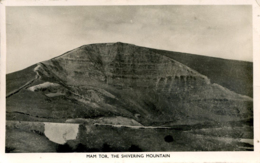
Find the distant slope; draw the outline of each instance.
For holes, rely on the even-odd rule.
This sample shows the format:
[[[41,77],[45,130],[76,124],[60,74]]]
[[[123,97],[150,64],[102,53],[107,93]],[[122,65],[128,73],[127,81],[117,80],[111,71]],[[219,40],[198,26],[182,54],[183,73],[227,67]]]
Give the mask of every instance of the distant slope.
[[[206,76],[210,79],[212,83],[216,83],[221,85],[237,93],[253,97],[253,63],[251,62],[231,60],[204,56],[185,53],[167,51],[155,49],[152,50],[161,54],[169,57],[184,64],[193,69]]]

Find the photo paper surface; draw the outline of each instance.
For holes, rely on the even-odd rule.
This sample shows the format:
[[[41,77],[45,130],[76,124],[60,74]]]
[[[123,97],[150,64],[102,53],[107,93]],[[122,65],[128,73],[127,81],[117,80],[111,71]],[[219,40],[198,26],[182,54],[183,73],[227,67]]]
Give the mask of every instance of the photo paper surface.
[[[4,156],[8,157],[15,153],[20,157],[29,157],[35,152],[35,159],[44,158],[67,157],[72,161],[82,160],[89,161],[141,161],[147,160],[164,162],[175,161],[196,161],[191,158],[179,157],[191,152],[211,161],[221,159],[215,156],[232,152],[225,160],[243,160],[249,157],[253,162],[258,148],[257,139],[259,123],[257,105],[259,81],[255,63],[257,63],[255,52],[260,49],[255,44],[259,36],[254,34],[256,22],[254,19],[257,3],[222,4],[198,3],[181,4],[177,3],[162,4],[161,3],[141,3],[95,3],[73,4],[68,3],[38,5],[27,3],[8,3],[3,7],[5,19],[2,24],[2,48],[5,55],[1,55],[1,66],[6,68],[1,70],[1,99],[4,103],[4,126]],[[208,154],[213,154],[212,159],[204,157]]]

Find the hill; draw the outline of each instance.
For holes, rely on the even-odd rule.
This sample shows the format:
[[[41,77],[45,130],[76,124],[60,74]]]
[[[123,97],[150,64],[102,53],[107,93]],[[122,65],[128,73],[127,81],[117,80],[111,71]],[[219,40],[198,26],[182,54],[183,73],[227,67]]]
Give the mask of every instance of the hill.
[[[183,125],[210,122],[215,122],[238,121],[252,118],[252,111],[253,103],[252,98],[246,96],[250,90],[246,89],[252,87],[249,82],[243,87],[238,87],[242,83],[246,83],[247,79],[241,81],[233,79],[235,75],[238,79],[246,75],[243,73],[237,76],[229,71],[235,68],[239,70],[244,69],[244,72],[249,72],[250,69],[245,68],[251,64],[245,62],[233,61],[185,54],[181,57],[181,53],[163,51],[122,43],[113,43],[105,44],[95,44],[85,45],[65,53],[59,56],[47,61],[39,63],[21,71],[7,75],[7,119],[12,120],[21,120],[45,121],[64,122],[68,119],[104,117],[115,117],[117,116],[129,118],[143,125]],[[224,87],[216,83],[225,83],[230,87]],[[248,75],[250,79],[250,73]]]

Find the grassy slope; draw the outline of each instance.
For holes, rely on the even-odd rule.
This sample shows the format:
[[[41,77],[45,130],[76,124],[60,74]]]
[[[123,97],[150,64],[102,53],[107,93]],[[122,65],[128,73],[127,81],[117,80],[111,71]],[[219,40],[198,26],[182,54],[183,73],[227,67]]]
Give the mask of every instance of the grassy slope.
[[[36,66],[36,64],[22,70],[8,74],[6,76],[6,94],[8,94],[13,91],[19,88],[31,80],[35,78],[36,74],[33,70]]]

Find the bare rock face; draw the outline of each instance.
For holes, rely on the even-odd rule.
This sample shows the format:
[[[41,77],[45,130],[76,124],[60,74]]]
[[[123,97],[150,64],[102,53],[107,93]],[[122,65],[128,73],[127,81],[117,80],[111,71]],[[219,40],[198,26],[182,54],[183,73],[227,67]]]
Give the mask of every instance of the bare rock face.
[[[172,92],[172,86],[179,83],[179,87],[188,88],[198,84],[198,85],[209,84],[210,82],[207,77],[202,75],[186,66],[174,60],[154,52],[146,48],[138,47],[133,45],[118,43],[113,44],[96,44],[83,46],[48,61],[39,64],[35,71],[41,75],[41,77],[51,79],[56,78],[62,81],[64,84],[78,86],[84,86],[106,84],[120,89],[137,88],[146,88],[164,91]]]

